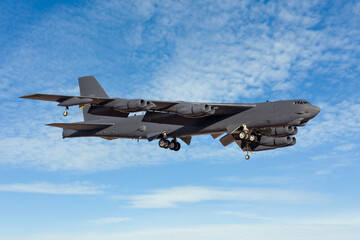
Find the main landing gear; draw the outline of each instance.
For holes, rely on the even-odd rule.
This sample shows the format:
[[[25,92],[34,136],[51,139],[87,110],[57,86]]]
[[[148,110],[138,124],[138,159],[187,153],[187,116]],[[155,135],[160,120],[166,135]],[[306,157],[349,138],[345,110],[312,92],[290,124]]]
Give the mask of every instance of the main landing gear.
[[[172,150],[177,151],[179,151],[181,147],[181,144],[174,139],[171,141],[170,141],[166,139],[160,139],[159,142],[159,147]]]

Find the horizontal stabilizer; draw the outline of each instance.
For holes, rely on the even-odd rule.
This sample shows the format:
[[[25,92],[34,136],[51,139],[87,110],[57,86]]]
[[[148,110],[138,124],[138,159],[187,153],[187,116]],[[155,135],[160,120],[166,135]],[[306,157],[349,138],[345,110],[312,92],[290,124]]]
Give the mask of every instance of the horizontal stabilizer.
[[[114,123],[87,123],[81,122],[83,123],[57,123],[45,124],[48,126],[56,127],[65,129],[78,130],[82,131],[97,130],[103,129],[114,125]]]
[[[235,141],[235,138],[230,134],[228,134],[226,135],[219,140],[223,145],[223,146],[227,146]]]

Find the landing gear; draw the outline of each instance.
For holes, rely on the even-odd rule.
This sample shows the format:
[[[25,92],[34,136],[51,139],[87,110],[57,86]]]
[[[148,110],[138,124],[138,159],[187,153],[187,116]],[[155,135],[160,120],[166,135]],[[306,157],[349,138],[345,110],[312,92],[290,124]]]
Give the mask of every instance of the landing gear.
[[[160,139],[159,142],[159,147],[163,148],[167,148],[169,144],[169,141],[165,139]]]
[[[256,135],[252,133],[251,133],[249,137],[249,141],[252,142],[254,142],[256,139]]]
[[[180,143],[173,140],[174,141],[171,141],[169,146],[170,150],[179,151],[181,147],[181,144]]]
[[[169,140],[165,140],[165,143],[163,147],[164,148],[166,149],[169,148],[170,141]]]
[[[245,157],[246,160],[249,160],[250,159],[250,155],[248,153]]]
[[[68,111],[66,111],[70,108],[67,106],[66,105],[66,109],[63,113],[63,115],[65,118],[68,114]]]
[[[243,131],[242,130],[239,134],[239,137],[241,140],[245,140],[247,137],[247,133],[246,133]]]
[[[251,142],[255,142],[257,139],[256,133],[252,132],[251,133],[249,132],[241,131],[239,134],[239,138],[242,140],[247,140]]]
[[[171,150],[175,151],[179,151],[181,147],[180,143],[175,140],[177,139],[175,139],[171,141],[164,139],[160,139],[159,142],[159,146],[162,148],[168,149],[169,148]]]
[[[174,150],[176,146],[176,142],[175,141],[171,141],[169,144],[169,146],[170,150]]]

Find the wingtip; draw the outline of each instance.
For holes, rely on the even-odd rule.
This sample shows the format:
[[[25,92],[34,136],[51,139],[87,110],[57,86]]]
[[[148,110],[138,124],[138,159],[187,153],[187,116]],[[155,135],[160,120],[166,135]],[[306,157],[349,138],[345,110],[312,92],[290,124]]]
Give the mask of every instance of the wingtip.
[[[37,94],[28,94],[26,95],[21,96],[18,98],[22,98],[26,99],[31,97]]]

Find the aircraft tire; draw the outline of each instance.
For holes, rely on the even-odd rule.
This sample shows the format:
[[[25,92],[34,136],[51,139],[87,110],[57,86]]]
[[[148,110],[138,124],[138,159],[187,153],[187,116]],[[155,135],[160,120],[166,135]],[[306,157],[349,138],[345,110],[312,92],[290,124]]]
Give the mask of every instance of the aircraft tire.
[[[244,139],[246,139],[246,135],[248,135],[244,132],[242,130],[239,134],[239,138],[243,140]]]
[[[159,147],[164,148],[165,144],[165,141],[167,140],[161,139],[159,141]]]
[[[165,143],[163,148],[168,149],[169,147],[170,141],[169,140],[165,140]]]
[[[179,151],[181,147],[181,144],[178,142],[176,142],[176,145],[174,151]]]
[[[171,141],[169,144],[169,149],[171,150],[175,150],[176,146],[177,146],[175,141]]]
[[[254,134],[250,134],[249,139],[252,143],[253,142],[256,140],[256,136]]]
[[[249,160],[250,158],[251,157],[247,154],[245,157],[246,160]]]

